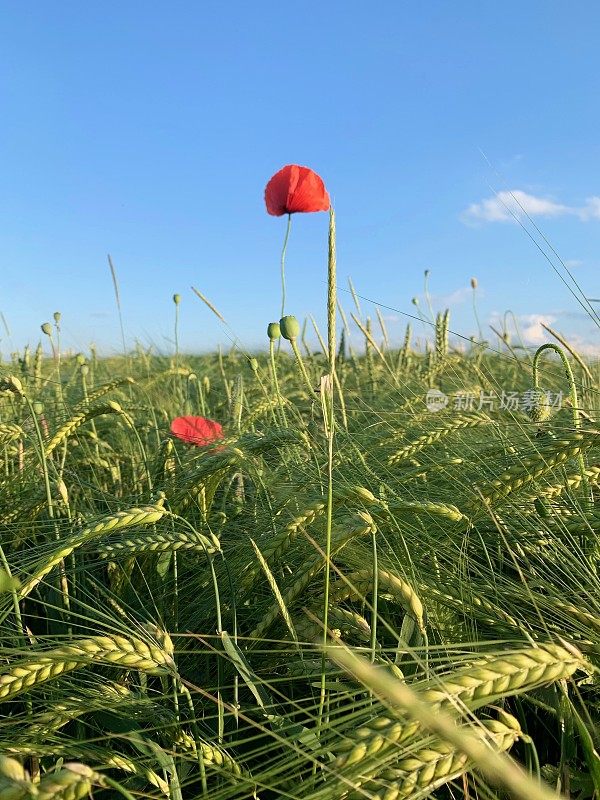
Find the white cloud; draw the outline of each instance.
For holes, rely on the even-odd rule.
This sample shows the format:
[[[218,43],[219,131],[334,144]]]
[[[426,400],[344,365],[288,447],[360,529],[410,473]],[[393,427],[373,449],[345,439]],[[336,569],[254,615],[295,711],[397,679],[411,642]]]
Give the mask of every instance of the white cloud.
[[[596,196],[591,196],[593,197],[587,198],[585,207],[579,210],[579,216],[583,221],[594,220],[600,220],[600,197]]]
[[[521,332],[523,339],[526,344],[539,345],[547,341],[551,338],[546,330],[542,327],[542,323],[550,327],[557,317],[545,314],[530,314],[528,315],[522,315],[519,319],[521,327]]]
[[[600,196],[593,196],[586,199],[585,205],[580,207],[565,205],[549,198],[538,197],[518,189],[510,191],[501,191],[492,197],[484,199],[480,202],[471,204],[461,215],[462,221],[467,224],[475,224],[483,222],[515,222],[526,215],[533,217],[545,217],[574,216],[585,222],[592,220],[600,220]]]
[[[600,346],[596,341],[588,340],[581,336],[576,334],[571,334],[566,338],[569,343],[579,354],[590,357],[600,357]]]
[[[556,311],[548,313],[537,313],[517,315],[517,322],[523,343],[528,346],[537,347],[547,342],[557,342],[541,325],[546,325],[556,329],[555,322],[560,326],[560,320],[566,318],[589,319],[588,315],[580,312],[560,311]],[[565,332],[559,327],[559,331],[564,334],[566,339],[575,350],[582,355],[590,357],[600,357],[600,347],[593,332],[588,337],[576,332],[571,331]],[[490,316],[490,322],[497,330],[503,330],[504,315],[496,311]],[[516,340],[516,333],[510,323],[509,330],[511,340]]]
[[[434,305],[443,308],[448,308],[459,304],[472,297],[472,290],[470,286],[457,289],[447,295],[433,295],[432,298]],[[480,290],[480,296],[482,293]]]

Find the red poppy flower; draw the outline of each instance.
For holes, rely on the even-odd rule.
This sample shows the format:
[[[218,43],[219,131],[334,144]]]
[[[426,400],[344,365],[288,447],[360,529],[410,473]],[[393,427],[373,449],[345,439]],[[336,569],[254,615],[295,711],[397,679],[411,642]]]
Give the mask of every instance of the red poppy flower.
[[[186,416],[175,418],[171,423],[170,429],[172,434],[181,440],[195,445],[201,447],[207,446],[218,440],[222,439],[224,435],[222,427],[218,422],[210,419],[198,416]]]
[[[268,213],[275,216],[300,212],[310,212],[327,211],[330,207],[330,198],[323,181],[317,173],[307,167],[296,165],[287,165],[277,172],[269,181],[265,189],[265,201]]]

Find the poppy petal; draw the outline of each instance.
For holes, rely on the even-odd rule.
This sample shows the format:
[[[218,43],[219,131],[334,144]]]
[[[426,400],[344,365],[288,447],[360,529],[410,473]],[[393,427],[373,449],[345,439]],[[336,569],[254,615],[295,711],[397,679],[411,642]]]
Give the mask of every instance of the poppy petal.
[[[173,419],[170,427],[171,433],[181,440],[199,446],[207,446],[218,440],[223,439],[223,430],[221,424],[215,421],[207,418],[196,416],[186,416]]]
[[[312,212],[325,211],[329,210],[330,204],[330,199],[323,182],[321,178],[314,172],[305,168],[301,168],[298,182],[288,201],[288,205],[291,214],[297,211],[304,212]]]

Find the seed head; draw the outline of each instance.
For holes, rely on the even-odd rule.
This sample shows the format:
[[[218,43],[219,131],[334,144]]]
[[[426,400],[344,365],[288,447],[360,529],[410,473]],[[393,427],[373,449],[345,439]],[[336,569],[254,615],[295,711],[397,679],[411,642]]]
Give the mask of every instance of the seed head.
[[[42,402],[38,401],[33,401],[32,406],[33,410],[36,415],[39,416],[43,413],[44,407]]]
[[[86,377],[89,373],[89,366],[86,364],[82,364],[80,368],[80,372],[82,376]]]
[[[249,360],[250,367],[254,373],[257,373],[259,367],[258,360],[254,357]]]
[[[173,301],[175,305],[179,305],[181,301],[181,295],[177,293],[176,292],[173,296]]]
[[[281,317],[279,324],[281,334],[285,340],[291,341],[296,339],[300,332],[300,325],[296,317],[292,315]]]
[[[57,311],[55,313],[54,311],[53,317],[56,324],[58,326],[61,320],[61,312]]]
[[[270,322],[267,328],[267,333],[268,337],[271,341],[275,341],[281,336],[281,332],[279,323],[275,322]]]
[[[478,286],[478,282],[476,278],[474,277],[472,277],[470,281],[471,288],[474,290],[476,290]]]
[[[44,334],[50,337],[52,334],[52,327],[50,323],[46,322],[41,325],[41,329]]]
[[[76,357],[76,361],[77,365],[81,366],[85,364],[86,360],[85,356],[81,353],[78,353]]]

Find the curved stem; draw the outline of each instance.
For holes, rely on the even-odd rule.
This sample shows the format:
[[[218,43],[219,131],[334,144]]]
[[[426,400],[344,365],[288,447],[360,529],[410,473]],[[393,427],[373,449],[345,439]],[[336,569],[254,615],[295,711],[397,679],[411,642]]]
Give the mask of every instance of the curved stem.
[[[563,366],[569,387],[569,394],[572,410],[573,427],[578,431],[581,427],[581,420],[578,397],[575,380],[571,366],[563,350],[557,345],[553,343],[545,343],[538,348],[533,358],[532,365],[532,370],[533,386],[535,390],[539,389],[539,361],[541,356],[544,351],[551,350],[557,354],[560,358]],[[589,487],[587,478],[585,461],[582,453],[580,453],[577,459],[579,468],[581,475],[581,486],[586,500],[589,500]]]
[[[553,343],[545,343],[538,348],[534,356],[532,364],[532,370],[533,386],[535,390],[539,389],[539,361],[542,353],[547,350],[552,350],[558,354],[562,362],[569,387],[569,394],[572,407],[574,428],[581,428],[581,420],[579,412],[578,397],[574,376],[569,361],[561,348],[557,345]]]

